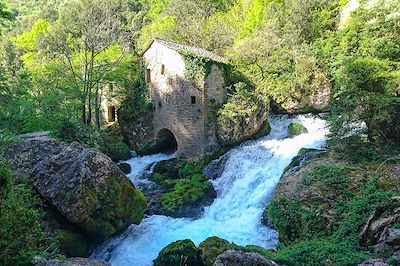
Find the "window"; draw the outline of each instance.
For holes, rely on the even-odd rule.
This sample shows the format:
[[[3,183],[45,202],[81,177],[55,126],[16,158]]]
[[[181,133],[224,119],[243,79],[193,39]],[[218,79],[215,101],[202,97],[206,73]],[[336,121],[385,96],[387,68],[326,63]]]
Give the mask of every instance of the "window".
[[[150,69],[147,69],[146,74],[146,82],[149,83],[151,82],[151,73]]]
[[[196,104],[196,96],[191,96],[191,104]]]
[[[114,86],[113,83],[109,83],[108,85],[109,87],[109,91],[113,91],[114,90]]]
[[[108,109],[108,122],[115,122],[116,116],[116,110],[115,106],[109,106]]]
[[[164,75],[165,73],[165,65],[163,65],[165,64],[161,65],[161,75]]]

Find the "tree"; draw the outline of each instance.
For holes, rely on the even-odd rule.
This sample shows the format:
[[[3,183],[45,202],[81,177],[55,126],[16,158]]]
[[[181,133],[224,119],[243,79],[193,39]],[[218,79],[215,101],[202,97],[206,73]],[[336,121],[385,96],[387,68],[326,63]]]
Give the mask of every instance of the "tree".
[[[332,134],[335,138],[340,139],[347,136],[361,133],[365,130],[369,141],[374,142],[378,140],[388,141],[387,132],[391,132],[391,125],[396,124],[400,102],[400,86],[397,82],[399,77],[394,71],[393,67],[385,61],[374,58],[351,58],[345,65],[338,74],[338,85],[341,88],[335,96],[334,102],[332,108]],[[365,128],[360,126],[360,122],[365,122]]]
[[[130,47],[128,35],[124,28],[123,22],[119,19],[118,12],[118,2],[111,0],[100,0],[92,1],[86,0],[84,1],[73,1],[61,12],[60,18],[49,30],[45,35],[43,46],[49,59],[53,56],[60,60],[61,68],[64,69],[72,84],[78,91],[81,101],[81,120],[86,125],[90,124],[93,119],[92,115],[94,111],[99,105],[99,98],[101,94],[101,89],[104,84],[106,76],[120,64],[129,58]],[[99,124],[98,118],[97,116],[97,124]]]

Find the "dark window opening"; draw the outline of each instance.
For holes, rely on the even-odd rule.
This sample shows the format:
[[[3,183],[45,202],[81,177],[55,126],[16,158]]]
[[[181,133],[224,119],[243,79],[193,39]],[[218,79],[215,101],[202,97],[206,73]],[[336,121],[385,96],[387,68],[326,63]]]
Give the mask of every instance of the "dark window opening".
[[[115,106],[109,106],[108,109],[108,122],[115,122],[116,116],[116,110]]]
[[[113,83],[109,83],[109,91],[113,91],[114,90],[114,86]]]
[[[165,73],[165,65],[161,65],[161,75],[164,75]]]
[[[149,83],[151,82],[151,73],[150,69],[147,69],[146,74],[146,82]]]
[[[196,104],[196,96],[191,96],[191,104]]]

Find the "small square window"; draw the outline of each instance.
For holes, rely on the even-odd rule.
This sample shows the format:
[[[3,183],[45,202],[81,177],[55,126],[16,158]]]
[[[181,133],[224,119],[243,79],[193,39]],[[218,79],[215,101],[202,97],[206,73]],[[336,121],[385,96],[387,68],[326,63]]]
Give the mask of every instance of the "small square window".
[[[196,104],[196,96],[191,96],[191,104]]]
[[[163,65],[165,64],[161,65],[161,75],[164,75],[165,73],[165,65]]]

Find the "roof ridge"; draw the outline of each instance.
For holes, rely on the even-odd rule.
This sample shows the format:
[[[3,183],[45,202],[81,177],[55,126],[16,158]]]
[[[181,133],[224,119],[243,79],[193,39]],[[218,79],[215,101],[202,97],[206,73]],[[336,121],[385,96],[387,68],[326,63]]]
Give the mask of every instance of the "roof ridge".
[[[150,48],[152,44],[156,41],[169,48],[178,52],[191,52],[203,57],[206,57],[216,62],[225,63],[229,62],[228,61],[227,59],[212,52],[200,47],[192,46],[186,44],[178,43],[159,38],[154,38],[148,48],[144,50],[141,54],[142,55]]]

